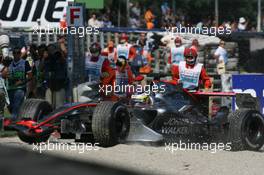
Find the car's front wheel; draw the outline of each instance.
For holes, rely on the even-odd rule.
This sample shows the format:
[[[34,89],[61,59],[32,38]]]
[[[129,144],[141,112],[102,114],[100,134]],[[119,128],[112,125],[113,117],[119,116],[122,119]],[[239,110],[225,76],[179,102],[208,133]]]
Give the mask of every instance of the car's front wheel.
[[[125,105],[122,104],[118,102],[104,101],[98,104],[94,111],[92,121],[92,130],[95,141],[95,142],[99,143],[100,146],[106,147],[113,146],[125,140],[128,135],[130,127],[130,118],[129,113]]]
[[[28,99],[26,100],[25,100],[21,107],[18,115],[18,119],[21,120],[32,120],[36,122],[38,122],[45,118],[48,114],[52,112],[52,107],[47,101],[39,99]],[[22,141],[30,144],[35,143],[45,142],[49,139],[50,133],[49,134],[41,135],[38,136],[33,134],[32,135],[29,133],[27,134],[22,131],[18,131],[18,136],[20,139]]]

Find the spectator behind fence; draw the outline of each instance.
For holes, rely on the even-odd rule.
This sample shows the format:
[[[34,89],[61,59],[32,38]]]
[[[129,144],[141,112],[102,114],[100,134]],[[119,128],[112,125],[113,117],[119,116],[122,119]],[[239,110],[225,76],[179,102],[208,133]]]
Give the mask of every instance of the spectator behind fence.
[[[151,8],[148,8],[146,12],[145,11],[145,16],[144,16],[146,24],[147,29],[153,29],[154,27],[154,23],[153,22],[155,18],[154,14],[152,12]]]
[[[161,7],[162,15],[166,15],[166,14],[170,9],[167,1],[166,1],[162,3]]]
[[[134,28],[140,28],[141,24],[140,18],[141,12],[140,7],[139,9],[139,4],[137,1],[134,6],[132,3],[132,6],[130,16],[129,22],[131,27]]]
[[[7,84],[7,88],[10,101],[9,109],[12,115],[12,120],[16,120],[19,109],[25,97],[27,84],[32,78],[32,73],[31,68],[28,62],[28,61],[21,59],[21,49],[19,48],[14,48],[13,53],[14,59],[11,63],[8,68],[9,72]]]
[[[131,15],[129,19],[129,23],[132,29],[133,28],[139,28],[141,25],[140,20],[135,17],[135,15]]]
[[[227,62],[227,52],[225,48],[225,42],[222,40],[221,40],[218,47],[215,52],[214,55],[214,57],[217,61],[217,70],[218,74],[224,74],[225,72],[225,66]]]
[[[245,21],[247,20],[243,17],[240,17],[239,19],[238,30],[241,31],[245,31],[247,29],[248,21]]]
[[[134,14],[137,19],[139,19],[141,14],[141,10],[140,9],[139,4],[137,1],[134,6],[133,4],[133,7],[131,9],[131,13]]]
[[[66,90],[67,84],[67,68],[66,61],[61,51],[54,44],[50,44],[47,49],[48,53],[48,56],[46,60],[45,58],[44,64],[45,66],[44,75],[47,86],[46,96],[46,100],[52,104],[53,104],[53,107],[57,107],[63,105],[65,101]]]
[[[92,14],[92,16],[88,21],[88,26],[98,28],[102,27],[101,24],[101,22],[97,20],[96,15],[94,14]]]
[[[110,22],[110,17],[108,15],[104,15],[103,18],[102,25],[103,23],[102,27],[104,27],[109,28],[114,27],[111,21]]]

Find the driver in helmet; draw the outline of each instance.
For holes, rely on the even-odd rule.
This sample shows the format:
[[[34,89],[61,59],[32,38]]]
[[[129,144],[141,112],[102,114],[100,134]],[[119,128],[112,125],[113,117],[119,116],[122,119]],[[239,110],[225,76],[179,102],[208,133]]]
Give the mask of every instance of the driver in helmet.
[[[206,90],[210,88],[212,84],[210,78],[207,74],[205,69],[201,63],[197,63],[196,61],[197,57],[197,53],[194,49],[190,48],[186,48],[184,52],[185,61],[181,61],[178,66],[173,64],[172,69],[172,77],[173,81],[179,82],[182,83],[184,89],[193,90],[197,90],[199,89],[199,85],[203,85]]]

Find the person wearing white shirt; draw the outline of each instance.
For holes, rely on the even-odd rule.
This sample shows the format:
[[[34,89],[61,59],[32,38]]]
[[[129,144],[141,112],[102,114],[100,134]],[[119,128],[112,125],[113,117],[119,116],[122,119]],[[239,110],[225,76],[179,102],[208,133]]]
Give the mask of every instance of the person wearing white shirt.
[[[238,30],[241,31],[245,31],[247,27],[247,22],[245,18],[244,17],[240,17],[239,19]]]
[[[101,26],[101,22],[96,19],[96,15],[94,13],[92,16],[88,21],[88,26],[96,28],[100,28]]]
[[[217,61],[217,68],[218,74],[222,74],[225,73],[225,66],[228,60],[226,48],[225,50],[224,46],[225,48],[225,43],[222,39],[219,44],[219,46],[216,50],[214,54],[214,57]]]

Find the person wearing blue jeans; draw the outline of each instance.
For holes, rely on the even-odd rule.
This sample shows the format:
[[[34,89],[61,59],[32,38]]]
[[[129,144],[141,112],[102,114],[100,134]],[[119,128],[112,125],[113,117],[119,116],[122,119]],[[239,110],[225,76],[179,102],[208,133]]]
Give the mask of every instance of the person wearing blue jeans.
[[[14,59],[9,66],[8,69],[7,88],[10,102],[9,109],[12,115],[12,120],[16,120],[18,115],[19,109],[24,100],[26,92],[27,83],[32,79],[32,75],[31,68],[28,62],[28,61],[21,59],[21,52],[20,48],[14,48],[13,53]]]
[[[24,100],[25,96],[25,91],[21,89],[16,89],[18,90],[13,90],[8,92],[9,97],[10,101],[10,105],[9,108],[11,112],[11,118],[12,120],[16,120],[20,107]]]

